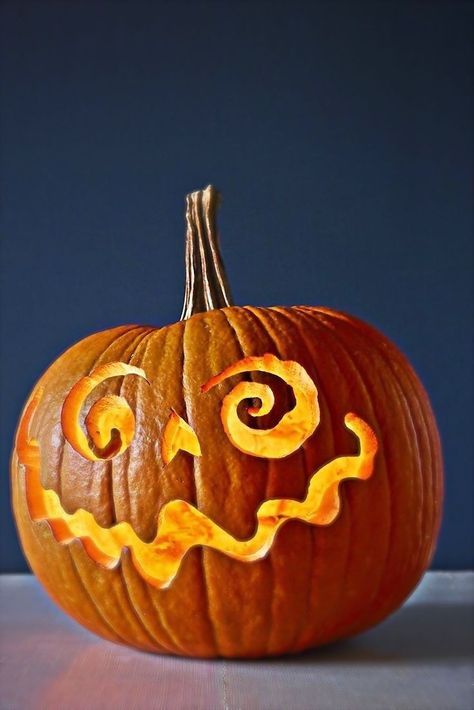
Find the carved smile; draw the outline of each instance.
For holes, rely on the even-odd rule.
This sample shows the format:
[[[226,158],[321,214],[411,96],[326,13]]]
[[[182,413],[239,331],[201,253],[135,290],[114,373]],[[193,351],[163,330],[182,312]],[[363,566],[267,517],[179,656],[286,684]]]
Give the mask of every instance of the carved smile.
[[[359,439],[359,454],[339,457],[327,463],[312,475],[304,500],[274,499],[263,501],[256,513],[257,526],[254,535],[246,540],[238,540],[188,502],[181,500],[171,500],[160,509],[156,537],[150,542],[143,542],[128,522],[122,522],[109,528],[101,527],[90,512],[80,509],[71,514],[65,511],[56,492],[43,488],[40,478],[40,448],[37,440],[29,438],[29,425],[41,398],[41,391],[37,390],[32,396],[26,409],[18,431],[16,449],[19,461],[25,468],[25,490],[30,516],[36,522],[47,521],[57,542],[67,544],[76,538],[81,541],[89,557],[97,563],[110,568],[118,566],[124,547],[130,550],[136,569],[147,582],[158,588],[167,588],[176,576],[184,556],[192,547],[205,546],[223,553],[241,562],[250,562],[263,558],[269,551],[279,529],[289,520],[297,520],[313,525],[327,525],[334,521],[340,509],[339,484],[346,479],[368,479],[372,474],[377,445],[375,434],[367,423],[351,412],[344,417],[345,426]]]

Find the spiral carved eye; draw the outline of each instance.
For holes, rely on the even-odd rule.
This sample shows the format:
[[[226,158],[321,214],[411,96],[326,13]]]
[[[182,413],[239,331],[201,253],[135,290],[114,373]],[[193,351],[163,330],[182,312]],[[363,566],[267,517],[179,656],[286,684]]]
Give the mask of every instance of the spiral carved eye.
[[[85,419],[85,426],[88,434],[94,446],[94,451],[90,445],[87,437],[81,428],[79,421],[81,411],[87,397],[99,384],[112,377],[130,375],[135,375],[146,379],[144,371],[140,368],[122,362],[113,362],[98,367],[88,376],[84,377],[75,384],[64,401],[61,414],[61,422],[64,435],[67,440],[75,450],[85,458],[92,461],[110,459],[124,452],[130,445],[133,439],[135,431],[135,417],[125,398],[115,395],[106,395],[93,404]]]
[[[277,425],[270,429],[252,429],[242,422],[238,415],[239,404],[245,399],[256,398],[260,401],[260,405],[247,407],[248,413],[255,418],[269,413],[274,405],[274,394],[268,385],[255,382],[239,382],[224,399],[221,410],[221,419],[225,432],[235,447],[245,453],[264,458],[283,458],[296,451],[312,434],[319,424],[320,416],[317,388],[305,369],[295,361],[283,361],[270,354],[257,357],[253,356],[247,357],[230,366],[214,377],[201,387],[202,392],[206,392],[227,378],[237,374],[253,371],[269,373],[279,377],[292,388],[295,399],[295,406],[281,418]]]

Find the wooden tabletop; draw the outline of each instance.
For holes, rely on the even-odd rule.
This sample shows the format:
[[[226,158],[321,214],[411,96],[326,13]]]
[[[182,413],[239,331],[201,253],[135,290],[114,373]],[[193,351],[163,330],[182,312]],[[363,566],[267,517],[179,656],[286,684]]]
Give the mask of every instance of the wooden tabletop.
[[[427,573],[422,584],[401,610],[376,628],[353,639],[294,657],[262,661],[199,661],[150,655],[115,645],[97,638],[66,617],[48,598],[34,578],[28,575],[6,575],[0,578],[1,665],[0,676],[0,710],[93,710],[101,708],[119,710],[400,710],[469,710],[474,707],[472,688],[472,611],[474,573]]]

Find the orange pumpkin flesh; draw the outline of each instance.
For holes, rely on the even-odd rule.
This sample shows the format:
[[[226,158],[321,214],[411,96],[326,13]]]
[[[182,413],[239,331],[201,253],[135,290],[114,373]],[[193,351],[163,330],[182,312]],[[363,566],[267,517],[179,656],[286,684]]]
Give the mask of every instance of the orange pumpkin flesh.
[[[282,308],[226,307],[195,315],[162,329],[127,325],[88,337],[63,354],[42,377],[29,404],[28,416],[22,419],[12,462],[13,503],[20,536],[30,565],[54,599],[79,622],[108,639],[157,652],[197,656],[252,657],[294,652],[352,634],[377,622],[400,605],[419,580],[431,558],[440,520],[442,472],[438,434],[427,396],[404,356],[382,335],[357,319],[326,309],[304,307]],[[316,526],[294,519],[286,520],[274,537],[266,557],[243,562],[208,546],[191,547],[181,558],[178,571],[167,588],[160,588],[137,568],[132,549],[123,548],[120,561],[102,558],[90,538],[60,543],[67,521],[47,522],[38,506],[44,488],[71,517],[84,510],[94,525],[109,529],[122,526],[142,544],[150,544],[157,535],[160,511],[173,510],[172,500],[184,502],[236,540],[252,540],[258,529],[258,514],[275,499],[304,502],[314,474],[341,457],[358,457],[359,443],[343,422],[351,411],[373,431],[378,447],[370,479],[346,481],[339,486],[340,513],[330,524]],[[241,382],[244,388],[270,384],[275,399],[271,412],[255,419],[259,431],[275,427],[295,405],[285,381],[257,371],[233,372],[231,366],[246,358],[260,359],[264,354],[300,364],[317,388],[320,421],[301,446],[283,458],[268,458],[243,452],[226,436],[223,403]],[[103,448],[109,437],[96,438],[87,458],[66,441],[60,413],[75,403],[85,432],[84,415],[103,397],[120,396],[134,415],[134,434],[125,441],[112,438],[116,450]],[[166,465],[161,450],[172,412],[188,424],[200,445],[201,455],[191,455],[185,438]],[[119,362],[133,368],[134,376],[109,376],[83,399],[77,384],[105,365]],[[41,457],[39,496],[28,499],[28,476],[38,465],[38,446]],[[88,421],[109,433],[115,428],[102,411]],[[133,424],[128,414],[123,414],[125,429]],[[69,441],[78,433],[67,431]]]

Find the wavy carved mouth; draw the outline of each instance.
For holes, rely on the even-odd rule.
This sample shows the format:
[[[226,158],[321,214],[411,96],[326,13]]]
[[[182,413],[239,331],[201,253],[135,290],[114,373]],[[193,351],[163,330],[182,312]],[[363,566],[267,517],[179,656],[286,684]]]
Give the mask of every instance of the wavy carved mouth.
[[[238,540],[191,504],[182,500],[174,500],[167,503],[160,509],[156,537],[150,542],[142,541],[128,522],[121,522],[109,528],[101,527],[90,512],[80,508],[70,515],[65,511],[56,492],[43,488],[40,479],[40,450],[38,441],[29,438],[29,425],[40,399],[42,392],[35,392],[29,402],[19,428],[16,447],[19,463],[25,467],[26,496],[29,512],[33,522],[47,521],[56,540],[63,545],[79,538],[91,560],[108,568],[118,566],[123,548],[129,548],[136,569],[147,582],[160,589],[168,587],[176,576],[184,556],[192,547],[205,546],[243,562],[250,562],[263,558],[269,551],[279,529],[289,520],[297,520],[314,525],[324,526],[334,521],[340,510],[339,484],[346,479],[367,479],[371,476],[377,447],[376,437],[369,425],[352,412],[344,417],[345,424],[358,438],[360,446],[359,454],[339,457],[329,462],[314,473],[310,480],[306,497],[301,501],[290,499],[273,499],[262,502],[256,514],[257,524],[255,534],[247,540]]]

